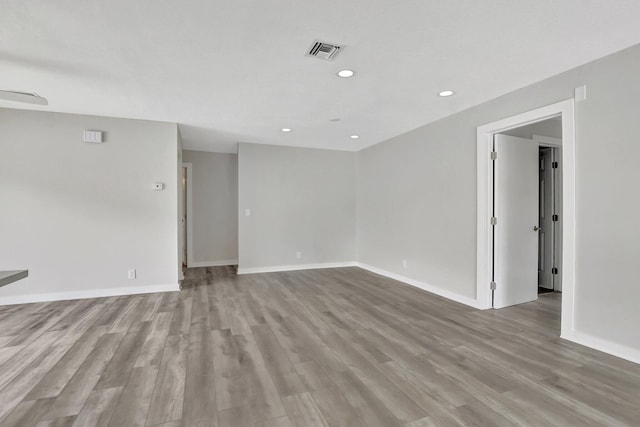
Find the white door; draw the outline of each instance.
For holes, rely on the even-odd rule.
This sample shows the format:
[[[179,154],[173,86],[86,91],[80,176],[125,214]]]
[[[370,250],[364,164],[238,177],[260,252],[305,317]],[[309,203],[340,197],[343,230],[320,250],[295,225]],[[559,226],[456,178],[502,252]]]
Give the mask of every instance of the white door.
[[[539,239],[539,259],[538,286],[547,289],[554,289],[554,286],[552,270],[554,266],[554,239],[555,241],[553,216],[554,212],[554,201],[553,156],[552,156],[554,148],[549,147],[540,149],[539,200],[539,222],[540,230],[538,231]]]
[[[527,139],[503,135],[494,135],[494,148],[497,153],[497,158],[494,162],[494,198],[495,206],[494,211],[497,218],[494,241],[494,279],[496,286],[494,293],[494,309],[533,301],[537,299],[538,270],[538,218],[539,154],[538,145]]]
[[[554,291],[562,292],[562,228],[563,220],[562,197],[563,186],[562,183],[562,151],[560,147],[553,148],[553,161],[558,165],[553,171],[553,209],[555,214],[558,215],[557,220],[553,222],[554,242],[554,266],[556,269],[556,274],[553,275]]]
[[[182,268],[187,268],[187,201],[187,185],[190,185],[187,181],[187,169],[184,167],[182,167],[182,190],[181,194],[182,198],[181,202],[181,237],[180,242],[181,246],[182,262]]]

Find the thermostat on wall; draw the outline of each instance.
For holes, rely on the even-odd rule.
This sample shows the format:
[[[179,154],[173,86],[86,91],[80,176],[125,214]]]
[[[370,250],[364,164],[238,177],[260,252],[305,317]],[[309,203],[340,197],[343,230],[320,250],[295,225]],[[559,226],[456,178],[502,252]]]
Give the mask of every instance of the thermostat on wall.
[[[164,189],[164,184],[162,183],[154,183],[152,188],[156,191],[159,191]]]
[[[83,133],[83,138],[84,142],[89,143],[103,143],[103,132],[101,131],[85,130]]]

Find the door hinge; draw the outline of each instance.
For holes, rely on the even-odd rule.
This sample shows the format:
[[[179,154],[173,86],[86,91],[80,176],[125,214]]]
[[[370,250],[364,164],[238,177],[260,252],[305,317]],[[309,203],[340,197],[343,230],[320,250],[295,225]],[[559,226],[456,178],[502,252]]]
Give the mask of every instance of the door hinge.
[[[558,269],[557,267],[553,267],[552,270],[552,274],[558,274]]]
[[[494,281],[490,282],[490,290],[496,290],[496,283],[497,282]]]
[[[492,151],[490,155],[491,160],[497,160],[497,153],[496,151]]]
[[[497,217],[491,217],[490,222],[491,225],[497,225]]]
[[[553,214],[555,215],[552,215],[552,220],[553,222],[557,222],[559,218],[557,214]]]
[[[553,162],[552,163],[552,168],[554,169],[558,168],[558,163],[559,162],[555,161]]]

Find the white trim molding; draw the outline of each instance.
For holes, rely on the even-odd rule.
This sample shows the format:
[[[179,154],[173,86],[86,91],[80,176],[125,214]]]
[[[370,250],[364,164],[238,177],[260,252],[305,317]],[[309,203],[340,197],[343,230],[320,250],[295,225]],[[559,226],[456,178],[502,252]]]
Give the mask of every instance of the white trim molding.
[[[444,289],[436,286],[431,285],[421,281],[387,271],[367,264],[357,263],[357,266],[373,273],[395,280],[402,282],[409,285],[431,293],[448,299],[460,303],[476,308],[481,309],[484,307],[476,299],[470,298]]]
[[[190,263],[188,263],[188,268],[201,267],[227,266],[238,265],[238,260],[221,260],[219,261],[193,261]]]
[[[567,334],[561,334],[561,338],[598,350],[635,363],[640,364],[640,350],[600,338],[574,330]]]
[[[575,331],[574,322],[575,276],[575,162],[575,132],[574,99],[569,99],[481,126],[477,128],[477,251],[476,296],[480,308],[487,309],[492,307],[490,286],[491,278],[491,255],[490,202],[492,195],[490,156],[492,149],[492,138],[494,134],[562,115],[562,136],[563,216],[562,253],[562,282],[563,286],[561,324],[562,337],[572,336]]]
[[[342,262],[326,263],[308,264],[288,265],[265,267],[255,267],[245,268],[239,267],[237,274],[249,274],[273,272],[292,271],[301,270],[316,269],[333,268],[354,267],[359,265],[354,261],[349,262]]]
[[[177,282],[176,284],[162,284],[133,287],[106,288],[102,289],[76,291],[34,294],[29,294],[5,297],[0,297],[0,306],[43,302],[71,300],[95,298],[129,295],[170,292],[180,291],[180,286]]]

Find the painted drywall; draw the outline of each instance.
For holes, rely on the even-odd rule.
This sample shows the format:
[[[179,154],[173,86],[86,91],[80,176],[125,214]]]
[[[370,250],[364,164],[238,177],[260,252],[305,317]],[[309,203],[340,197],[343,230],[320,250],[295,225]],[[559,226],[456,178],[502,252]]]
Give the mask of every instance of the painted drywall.
[[[183,150],[183,162],[192,164],[192,215],[193,241],[191,246],[193,250],[191,266],[203,266],[229,264],[237,263],[238,251],[238,156],[234,154]]]
[[[636,226],[640,213],[640,199],[636,196],[640,173],[636,164],[640,154],[640,126],[639,83],[640,45],[638,45],[399,136],[358,153],[358,261],[470,298],[475,298],[476,234],[476,127],[494,121],[573,97],[575,88],[586,84],[588,97],[575,105],[576,135],[576,256],[575,323],[577,332],[593,338],[591,342],[612,343],[637,352],[640,348],[640,321],[637,264],[640,257],[640,227]],[[401,259],[408,259],[407,269],[401,267]]]
[[[176,124],[79,115],[0,109],[0,270],[29,269],[29,278],[0,289],[0,304],[28,301],[143,292],[153,290],[178,290],[177,148]],[[83,144],[83,131],[87,129],[105,131],[104,144]],[[161,191],[153,191],[152,184],[160,181],[166,187]],[[137,269],[137,279],[127,279],[127,270]]]
[[[282,266],[353,262],[356,256],[355,243],[355,160],[356,154],[349,152],[240,143],[239,148],[239,268],[241,272],[250,269],[272,268]],[[297,259],[297,252],[301,252],[301,259]]]

